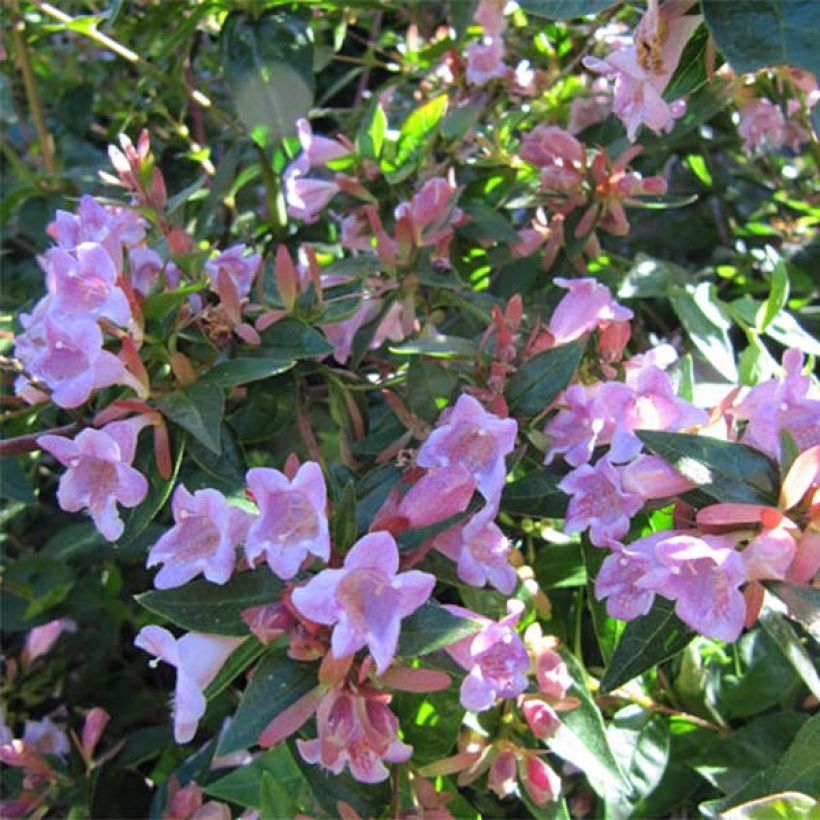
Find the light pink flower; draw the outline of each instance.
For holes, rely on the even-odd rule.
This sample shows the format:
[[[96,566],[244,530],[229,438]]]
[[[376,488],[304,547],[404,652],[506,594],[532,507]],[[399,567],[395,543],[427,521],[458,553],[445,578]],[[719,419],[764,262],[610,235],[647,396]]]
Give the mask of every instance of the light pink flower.
[[[503,419],[485,411],[479,402],[468,394],[462,394],[448,414],[443,414],[436,429],[431,433],[418,452],[416,462],[419,466],[430,468],[461,464],[471,473],[476,482],[476,488],[491,505],[498,499],[506,477],[506,468],[504,457],[513,450],[517,431],[517,422],[512,419]]]
[[[635,494],[646,500],[672,497],[695,488],[695,484],[681,476],[668,462],[656,456],[648,455],[640,455],[637,459],[621,469],[620,473],[623,489],[627,492]]]
[[[291,218],[300,219],[306,223],[311,224],[317,221],[320,213],[340,190],[337,182],[308,177],[292,164],[284,174],[285,194],[288,214]]]
[[[506,4],[506,0],[481,0],[473,15],[473,20],[480,25],[481,25],[486,36],[494,37],[500,35],[507,29],[508,25],[504,15],[504,9]]]
[[[111,423],[101,430],[86,428],[72,440],[61,436],[45,435],[37,439],[38,445],[49,452],[68,469],[60,479],[56,498],[61,508],[72,513],[87,508],[99,532],[110,541],[116,541],[122,534],[124,526],[117,509],[118,503],[126,507],[134,507],[141,503],[148,491],[148,483],[144,476],[131,466],[135,451],[138,431],[147,423],[142,417],[137,419]]]
[[[557,703],[563,700],[573,682],[566,664],[560,654],[552,649],[541,649],[538,653],[536,660],[536,677],[540,691],[550,702]]]
[[[50,718],[46,717],[38,721],[25,721],[23,743],[27,750],[42,755],[54,755],[63,757],[69,753],[70,749],[69,741],[65,731],[57,726]]]
[[[306,160],[310,168],[324,165],[333,160],[338,159],[349,154],[351,150],[339,141],[335,139],[319,136],[314,134],[308,120],[302,118],[296,121],[297,134]]]
[[[535,805],[541,807],[552,801],[557,800],[561,791],[561,779],[548,764],[535,754],[526,751],[518,761],[521,780],[528,795]]]
[[[377,317],[381,309],[381,300],[365,298],[353,314],[346,319],[337,322],[321,324],[321,328],[330,342],[334,347],[333,357],[340,364],[344,364],[350,357],[355,336],[358,331]]]
[[[250,526],[246,540],[245,553],[252,566],[264,552],[268,565],[275,574],[286,580],[294,577],[309,554],[325,562],[330,558],[330,541],[326,511],[327,495],[325,481],[320,466],[314,462],[305,462],[291,481],[282,472],[267,468],[255,468],[248,471],[247,482],[261,513]]]
[[[449,467],[433,468],[420,478],[407,492],[396,507],[395,514],[407,520],[409,527],[420,528],[431,526],[452,517],[465,510],[472,498],[475,487],[475,479],[462,465],[458,464]]]
[[[781,108],[766,98],[754,98],[739,108],[739,117],[738,132],[744,141],[744,149],[749,152],[756,153],[767,150],[777,150],[783,147],[787,141],[786,119]]]
[[[30,342],[24,339],[24,349],[30,354],[25,356],[28,372],[52,390],[51,398],[58,406],[69,409],[77,407],[87,401],[94,390],[116,384],[128,384],[134,387],[134,381],[118,357],[103,349],[103,334],[95,319],[82,317],[57,317],[49,313],[44,316],[41,325],[30,327],[27,332]],[[15,386],[18,393],[28,400],[37,400],[38,391],[29,394],[32,385],[21,375]]]
[[[93,707],[86,715],[81,736],[81,745],[83,754],[86,759],[90,761],[93,757],[95,749],[106,727],[112,716],[104,709],[100,707]]]
[[[522,138],[520,152],[521,158],[528,162],[541,168],[552,166],[567,168],[582,169],[586,162],[586,154],[583,144],[562,128],[542,124],[526,134]]]
[[[487,783],[488,788],[503,799],[514,793],[517,785],[517,758],[516,751],[512,748],[502,748],[497,753],[490,764]]]
[[[435,584],[435,576],[415,570],[398,574],[399,556],[395,539],[384,531],[363,536],[346,555],[343,569],[325,569],[304,586],[293,590],[292,599],[295,607],[305,617],[319,624],[334,625],[331,643],[332,657],[340,659],[351,655],[366,645],[376,663],[377,674],[385,672],[395,655],[400,629],[400,622],[427,601]]]
[[[606,79],[600,77],[590,85],[589,94],[580,94],[574,97],[571,104],[567,130],[572,134],[576,134],[595,124],[604,120],[612,112],[612,97]]]
[[[340,774],[347,764],[354,779],[366,783],[378,783],[387,779],[389,772],[383,762],[397,763],[408,761],[413,748],[397,739],[398,720],[388,707],[390,696],[364,688],[355,693],[346,688],[335,688],[325,695],[317,710],[318,739],[296,742],[300,753],[307,762],[318,763],[335,774]]]
[[[785,580],[796,555],[797,551],[797,545],[790,531],[784,525],[770,529],[765,529],[749,542],[740,554],[745,569],[746,579],[751,580],[762,580],[766,579]]]
[[[453,226],[463,219],[463,212],[454,205],[455,188],[446,177],[434,177],[427,180],[409,202],[404,202],[395,208],[395,216],[397,220],[408,219],[415,244],[419,247],[435,245],[450,237],[453,231]]]
[[[236,548],[244,539],[252,520],[249,514],[228,504],[222,494],[214,489],[197,490],[192,496],[182,484],[175,491],[172,503],[175,525],[158,540],[150,550],[146,566],[164,565],[154,578],[155,588],[166,589],[181,586],[202,572],[211,583],[224,584],[231,578],[236,560]]]
[[[129,267],[129,277],[132,287],[143,296],[147,296],[159,277],[164,265],[163,260],[157,252],[147,247],[139,247],[128,250]]]
[[[464,523],[457,524],[435,538],[433,547],[457,563],[458,577],[465,583],[478,587],[482,587],[489,583],[501,592],[508,595],[512,593],[517,583],[517,574],[509,562],[510,542],[493,521],[497,510],[493,507],[487,506]]]
[[[594,278],[568,279],[558,277],[553,280],[556,284],[569,290],[556,307],[549,321],[548,329],[554,338],[554,345],[562,345],[574,340],[590,332],[604,322],[622,322],[633,318],[632,311],[618,304],[613,298],[609,289],[597,282]]]
[[[59,618],[32,629],[27,635],[23,652],[23,658],[26,663],[31,663],[36,659],[48,653],[63,632],[76,633],[77,627],[75,621],[69,618]]]
[[[524,613],[524,604],[520,601],[512,599],[507,602],[508,615],[496,623],[460,607],[449,605],[444,607],[454,614],[484,623],[484,628],[477,634],[445,647],[445,651],[469,673],[463,682],[460,691],[460,701],[464,708],[473,711],[482,711],[491,708],[497,698],[514,698],[527,688],[530,659],[525,645],[514,628]]]
[[[594,466],[582,465],[567,475],[557,486],[571,497],[567,511],[564,529],[566,533],[575,533],[590,529],[589,540],[596,546],[605,546],[609,540],[621,538],[628,532],[631,518],[642,508],[644,502],[640,496],[624,491],[618,472],[606,458],[602,458]]]
[[[193,739],[199,719],[204,715],[206,707],[204,690],[215,677],[229,656],[243,641],[243,637],[227,637],[194,632],[188,633],[177,639],[167,630],[158,626],[150,625],[142,628],[135,640],[135,645],[177,669],[177,678],[174,699],[174,736],[177,743],[186,743]]]
[[[482,42],[473,43],[467,49],[467,63],[466,78],[468,83],[472,85],[483,86],[492,79],[503,77],[508,73],[509,69],[503,60],[504,52],[504,43],[500,37],[485,37]]]
[[[243,244],[238,244],[230,247],[207,261],[204,268],[205,272],[209,279],[212,289],[216,289],[220,274],[225,273],[235,288],[237,294],[240,299],[248,296],[261,266],[261,255],[253,253],[246,255],[247,247]]]
[[[543,700],[533,698],[525,700],[521,708],[528,726],[535,737],[539,739],[547,739],[553,736],[561,724],[560,718],[553,708]]]
[[[82,242],[71,254],[59,248],[52,248],[43,256],[48,291],[51,296],[50,312],[76,316],[108,318],[120,326],[127,326],[131,317],[131,311],[125,293],[115,284],[118,273],[110,256],[102,246],[96,243]]]

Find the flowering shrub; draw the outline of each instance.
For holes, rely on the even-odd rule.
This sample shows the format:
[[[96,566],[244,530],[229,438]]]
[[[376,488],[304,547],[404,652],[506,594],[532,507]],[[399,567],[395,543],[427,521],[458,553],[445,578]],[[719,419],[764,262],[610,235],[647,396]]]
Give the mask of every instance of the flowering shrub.
[[[17,153],[26,138],[20,121],[4,149],[15,186],[5,210],[11,259],[4,353],[7,556],[4,565],[3,816],[148,814],[166,818],[324,816],[360,817],[613,816],[809,814],[820,791],[815,742],[820,681],[811,654],[820,619],[820,391],[811,369],[820,346],[809,330],[816,214],[807,203],[817,162],[815,51],[805,32],[817,14],[807,3],[769,3],[786,33],[775,47],[765,13],[716,0],[635,3],[486,0],[405,8],[390,4],[196,4],[174,13],[159,2],[78,19],[43,3],[16,6],[12,43],[37,135],[37,180]],[[98,93],[118,106],[93,111],[95,139],[116,137],[96,164],[105,187],[92,197],[71,173],[68,135],[61,170],[32,70],[33,34],[52,17],[70,40],[61,50],[101,49],[141,71],[145,110],[125,113],[123,74]],[[34,232],[25,207],[35,200],[51,211]]]

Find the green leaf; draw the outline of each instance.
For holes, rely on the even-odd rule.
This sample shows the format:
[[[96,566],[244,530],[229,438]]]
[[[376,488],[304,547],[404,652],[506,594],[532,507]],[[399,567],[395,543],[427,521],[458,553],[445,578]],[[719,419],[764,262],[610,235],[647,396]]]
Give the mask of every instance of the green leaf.
[[[820,642],[820,590],[808,586],[794,585],[778,581],[766,581],[765,585],[786,607],[785,614],[790,618],[800,623],[816,640]]]
[[[669,297],[672,306],[692,341],[710,365],[729,381],[735,383],[738,379],[738,374],[733,347],[728,334],[731,324],[725,317],[714,294],[714,285],[705,282],[695,286],[690,284],[684,287],[670,286]]]
[[[278,375],[290,369],[295,365],[295,361],[289,360],[262,358],[244,358],[240,357],[219,363],[199,379],[197,383],[207,385],[214,388],[228,388],[262,380],[274,375]]]
[[[454,688],[444,690],[425,695],[402,692],[395,692],[390,708],[398,715],[402,716],[401,724],[404,741],[413,746],[413,762],[416,767],[447,757],[455,747],[465,712],[460,703],[458,690]]]
[[[36,497],[24,470],[21,458],[1,458],[0,463],[0,497],[8,500],[32,503],[36,502]]]
[[[221,453],[221,426],[224,414],[225,398],[223,390],[199,381],[183,389],[160,396],[157,400],[157,405],[165,417],[184,428],[204,445],[217,454]]]
[[[670,659],[684,649],[696,634],[680,621],[674,613],[674,603],[657,596],[650,612],[628,623],[601,681],[601,690],[605,692],[611,691],[626,683],[649,669]]]
[[[665,460],[683,476],[698,485],[698,489],[720,502],[731,502],[777,506],[779,482],[777,468],[768,457],[756,450],[741,444],[690,434],[640,430],[636,433],[649,450]]]
[[[460,203],[460,207],[470,218],[471,222],[457,230],[460,234],[478,240],[487,239],[499,242],[514,244],[520,242],[520,238],[508,219],[495,209],[481,202],[472,202],[468,203]]]
[[[276,322],[268,328],[261,334],[262,346],[257,348],[262,356],[283,361],[295,359],[312,359],[323,358],[333,353],[333,347],[322,333],[311,326],[295,318],[287,317]]]
[[[191,295],[204,289],[207,285],[203,282],[189,285],[173,290],[153,294],[147,297],[143,306],[143,314],[146,319],[159,321],[166,317],[173,309],[177,307]]]
[[[459,387],[458,377],[450,368],[424,356],[416,356],[411,359],[408,367],[406,401],[409,410],[432,424],[438,419],[441,405],[450,404]]]
[[[754,72],[763,67],[785,65],[803,68],[816,74],[820,72],[816,35],[820,27],[820,7],[815,0],[748,0],[744,3],[730,2],[723,0],[702,0],[701,6],[708,26],[723,55],[737,73]]]
[[[456,642],[479,631],[483,627],[479,622],[454,615],[439,605],[431,603],[426,603],[402,621],[397,654],[403,657],[412,658],[427,654]]]
[[[588,575],[579,543],[559,544],[541,543],[538,548],[533,566],[539,585],[544,589],[554,589],[580,587],[587,585]]]
[[[220,669],[216,676],[207,687],[204,692],[206,699],[210,700],[222,692],[233,682],[235,678],[243,672],[265,652],[265,645],[254,637],[249,637],[238,646],[231,654]]]
[[[239,706],[231,723],[220,739],[217,749],[217,755],[226,755],[256,744],[261,733],[274,718],[308,692],[318,685],[317,675],[318,665],[290,659],[285,649],[278,649],[264,655],[242,696]]]
[[[787,266],[782,259],[778,259],[773,269],[769,295],[758,313],[756,325],[759,332],[764,332],[784,307],[788,301],[790,285]]]
[[[779,791],[794,790],[816,795],[820,793],[820,756],[817,751],[820,747],[820,714],[815,714],[803,725],[777,765],[772,782],[773,789]]]
[[[189,583],[182,587],[166,590],[155,590],[136,596],[136,600],[145,608],[165,618],[184,629],[222,635],[237,636],[248,635],[248,628],[241,616],[242,612],[250,607],[275,602],[285,585],[265,565],[255,570],[236,574],[226,585],[217,585],[201,579]]]
[[[772,641],[802,680],[814,697],[820,699],[820,679],[816,666],[805,647],[789,623],[770,607],[765,606],[759,617],[759,622]]]
[[[799,792],[790,791],[759,798],[731,808],[721,812],[720,817],[726,820],[773,820],[780,817],[784,820],[795,820],[803,816],[809,820],[818,816],[817,808],[818,804],[816,800]]]
[[[477,350],[475,343],[467,339],[459,337],[437,334],[416,339],[397,345],[388,347],[391,353],[410,356],[421,355],[444,359],[459,358],[475,358]]]
[[[229,14],[223,26],[220,37],[222,67],[232,92],[239,117],[250,132],[265,129],[265,143],[272,144],[293,133],[296,121],[308,115],[313,103],[314,90],[312,33],[309,24],[298,15],[273,10],[255,18],[243,12]]]
[[[614,0],[520,0],[519,5],[526,13],[550,19],[569,19],[596,14],[614,5]]]
[[[380,157],[388,122],[384,109],[376,97],[371,104],[364,119],[361,123],[356,136],[356,144],[360,154],[366,157],[376,160]]]
[[[331,524],[332,541],[334,548],[345,552],[354,544],[358,532],[357,521],[357,510],[356,489],[354,481],[349,481],[345,486],[343,491],[335,506],[335,510]]]
[[[562,656],[569,669],[573,683],[567,695],[580,699],[580,707],[562,713],[560,726],[556,734],[546,742],[554,752],[580,769],[586,774],[590,786],[602,797],[619,793],[629,797],[632,790],[620,765],[609,745],[602,716],[587,688],[582,682],[586,679],[583,669],[576,659],[568,651],[562,651]]]
[[[536,415],[544,411],[570,383],[579,365],[587,343],[587,337],[583,337],[575,341],[546,351],[528,360],[513,374],[508,383],[506,394],[511,407],[517,414]]]
[[[542,468],[504,486],[501,499],[501,510],[509,514],[526,516],[534,518],[561,518],[565,516],[569,497],[556,487],[562,477]]]
[[[395,157],[385,166],[388,173],[388,180],[395,183],[409,176],[415,169],[414,159],[419,155],[425,145],[432,137],[434,131],[445,114],[448,106],[448,97],[446,93],[432,99],[413,111],[406,119],[402,125],[399,135]]]
[[[308,796],[306,792],[306,785],[299,768],[296,764],[286,743],[282,744],[260,755],[248,765],[240,767],[206,786],[205,791],[208,795],[219,800],[232,802],[245,807],[258,809],[262,807],[260,784],[269,779],[275,784],[274,792],[282,798],[287,794],[287,799],[283,806],[288,807],[287,812],[280,808],[280,816],[292,816],[300,810],[307,810]]]

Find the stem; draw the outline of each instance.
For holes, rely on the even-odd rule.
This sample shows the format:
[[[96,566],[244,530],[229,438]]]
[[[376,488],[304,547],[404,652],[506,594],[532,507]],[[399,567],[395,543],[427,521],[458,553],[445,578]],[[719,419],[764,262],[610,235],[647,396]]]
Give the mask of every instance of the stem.
[[[54,143],[46,124],[42,104],[37,88],[24,33],[26,24],[20,16],[15,0],[8,0],[12,19],[11,34],[20,70],[22,76],[31,117],[34,123],[45,168],[49,175],[53,176],[57,173],[54,151]]]
[[[29,434],[0,441],[0,458],[19,455],[35,451],[41,449],[36,440],[43,435],[67,435],[74,432],[79,425],[75,423],[70,424],[37,433]]]

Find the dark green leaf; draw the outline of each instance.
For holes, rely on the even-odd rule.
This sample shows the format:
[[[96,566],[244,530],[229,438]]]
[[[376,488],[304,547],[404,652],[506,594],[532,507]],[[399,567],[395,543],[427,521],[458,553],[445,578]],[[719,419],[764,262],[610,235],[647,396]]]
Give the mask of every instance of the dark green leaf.
[[[413,746],[413,765],[420,766],[447,757],[455,747],[458,735],[461,728],[465,710],[460,704],[458,691],[454,688],[425,695],[400,692],[394,694],[391,708],[397,714],[402,716],[402,730],[405,742]]]
[[[296,359],[307,359],[322,358],[333,352],[333,347],[322,333],[309,325],[295,318],[285,318],[276,322],[261,334],[262,346],[257,348],[262,356],[285,361]]]
[[[214,634],[237,636],[248,634],[248,629],[241,616],[242,612],[250,607],[275,602],[283,588],[283,583],[265,565],[255,570],[236,574],[226,585],[217,585],[201,579],[189,583],[182,587],[166,590],[154,590],[135,597],[137,601],[147,609],[165,618],[184,629]]]
[[[285,649],[269,651],[262,659],[245,690],[235,715],[227,730],[220,739],[217,749],[217,755],[225,755],[254,745],[263,731],[274,718],[317,685],[317,664],[296,661],[288,657]]]
[[[453,336],[447,336],[440,334],[416,339],[397,345],[389,347],[390,352],[399,355],[424,355],[437,358],[472,358],[476,356],[477,350],[475,343],[467,339]]]
[[[543,468],[504,486],[501,501],[501,510],[507,513],[535,518],[564,518],[569,498],[556,487],[561,478]]]
[[[454,643],[479,631],[482,627],[479,622],[457,616],[437,604],[427,603],[401,622],[401,630],[397,654],[403,657],[411,658],[421,656]]]
[[[596,14],[614,5],[614,0],[520,0],[519,5],[526,13],[551,19],[567,19]]]
[[[152,294],[146,300],[143,306],[143,313],[146,319],[155,320],[161,320],[177,307],[191,295],[202,290],[206,287],[205,283],[196,283],[173,290]]]
[[[782,791],[798,791],[815,795],[820,794],[820,738],[820,714],[815,714],[803,725],[779,762],[775,771],[772,784],[773,790]]]
[[[601,690],[607,692],[613,690],[653,667],[668,660],[684,649],[694,637],[694,632],[681,622],[674,613],[674,603],[657,596],[649,613],[627,624],[626,628],[616,648],[615,653],[601,681]]]
[[[820,677],[815,663],[791,626],[779,613],[766,606],[759,616],[759,623],[771,639],[772,646],[779,650],[815,698],[820,699]],[[778,666],[772,662],[771,653],[767,659],[768,666]],[[780,696],[787,687],[782,686],[780,690]]]
[[[757,327],[760,332],[764,332],[785,306],[788,300],[790,286],[788,270],[786,264],[782,259],[778,259],[772,271],[769,295],[758,313]]]
[[[573,342],[545,351],[528,360],[513,374],[508,383],[506,394],[512,410],[524,415],[536,415],[544,411],[570,383],[579,365],[587,343],[587,337],[583,337]]]
[[[197,383],[207,385],[214,388],[228,388],[265,379],[269,377],[283,373],[293,367],[295,362],[291,360],[270,359],[266,358],[237,358],[219,363],[199,379]]]
[[[814,0],[750,0],[740,3],[723,0],[702,0],[702,9],[711,33],[724,56],[737,73],[754,72],[763,67],[785,65],[803,68],[816,74],[820,73],[816,35],[820,27],[820,5]]]
[[[204,693],[206,698],[210,700],[218,695],[232,683],[236,677],[246,670],[265,650],[265,645],[254,637],[249,637],[234,650],[220,669],[216,676],[207,687]]]
[[[779,481],[776,467],[767,456],[745,445],[691,434],[638,430],[638,435],[649,450],[665,460],[683,476],[698,485],[698,489],[720,502],[733,502],[777,506]]]
[[[470,218],[471,222],[458,229],[460,234],[479,240],[484,239],[513,244],[519,242],[520,238],[508,219],[496,210],[481,202],[470,202],[468,203],[460,203],[462,209]]]
[[[21,458],[3,458],[0,462],[0,496],[5,499],[30,503],[34,503],[36,499],[30,483],[24,472]]]
[[[196,382],[186,388],[160,396],[157,400],[157,404],[163,415],[189,432],[203,444],[217,454],[221,453],[221,426],[224,414],[225,398],[223,390],[201,382]]]
[[[794,585],[778,581],[769,581],[764,585],[786,605],[786,616],[802,624],[816,640],[820,641],[820,590],[807,586]]]
[[[357,520],[356,487],[352,480],[345,485],[343,493],[336,503],[331,525],[332,542],[335,549],[345,552],[351,547],[356,540],[358,531]]]
[[[544,542],[539,544],[533,566],[539,585],[544,589],[554,589],[579,587],[587,584],[588,576],[581,549],[581,545],[577,543],[561,544],[552,544]]]

